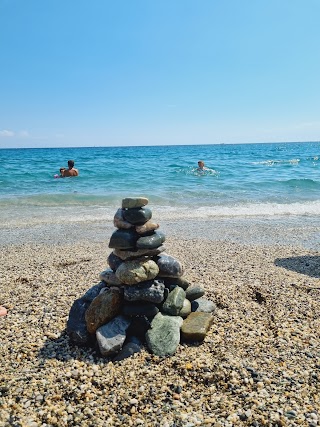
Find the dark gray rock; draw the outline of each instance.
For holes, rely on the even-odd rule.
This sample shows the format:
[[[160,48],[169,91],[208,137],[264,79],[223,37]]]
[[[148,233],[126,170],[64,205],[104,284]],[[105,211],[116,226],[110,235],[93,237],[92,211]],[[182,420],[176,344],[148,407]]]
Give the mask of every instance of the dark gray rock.
[[[79,345],[87,345],[91,342],[91,337],[87,329],[86,321],[85,316],[86,311],[90,304],[90,302],[86,301],[82,298],[75,300],[70,310],[66,329],[67,333],[71,340],[73,342]]]
[[[139,235],[137,234],[135,230],[127,229],[129,230],[121,229],[117,229],[112,235],[110,239],[109,246],[109,248],[127,249],[131,249],[135,248],[136,242],[138,238]]]
[[[151,219],[152,215],[151,209],[142,207],[140,208],[125,209],[123,212],[123,216],[125,220],[134,225],[142,225],[144,224]]]
[[[142,341],[144,341],[146,332],[151,327],[149,319],[145,316],[140,316],[142,317],[136,317],[132,318],[132,321],[127,331],[127,337],[135,336],[136,337]]]
[[[95,285],[88,290],[82,297],[83,300],[87,302],[91,303],[94,298],[99,295],[100,291],[106,286],[106,283],[102,282],[98,283],[100,284]]]
[[[182,264],[177,260],[173,257],[164,253],[161,254],[155,258],[155,262],[156,262],[159,268],[159,277],[175,277],[177,278],[183,275],[184,270]]]
[[[110,322],[109,322],[97,329],[96,336],[98,344],[100,351],[103,356],[110,356],[114,354],[119,352],[123,345],[125,341],[126,337],[126,332],[129,326],[131,321],[127,318],[121,315],[120,315],[112,319]]]
[[[180,340],[180,328],[183,322],[183,318],[176,316],[169,316],[158,313],[154,318],[151,323],[151,329],[148,330],[146,334],[146,340],[148,347],[153,354],[160,356],[166,356],[174,354],[179,344]]]
[[[202,297],[205,293],[204,289],[200,287],[196,286],[188,287],[186,291],[186,298],[190,301],[192,301]]]
[[[116,277],[115,273],[112,269],[108,269],[100,273],[99,277],[100,279],[101,280],[110,286],[118,286],[118,287],[122,285],[122,282]]]
[[[152,234],[140,237],[137,241],[136,244],[137,248],[142,249],[153,249],[158,247],[162,245],[162,244],[165,240],[165,234],[159,231],[156,231],[152,233]]]
[[[114,249],[114,254],[122,260],[124,261],[137,259],[145,256],[152,257],[157,255],[165,251],[165,247],[162,245],[158,247],[151,249],[144,249],[126,250]]]
[[[131,302],[134,301],[145,301],[153,303],[161,303],[164,298],[164,291],[165,287],[163,281],[154,279],[156,280],[153,280],[142,282],[137,285],[129,286],[124,286],[124,299]]]
[[[113,271],[116,271],[118,267],[122,264],[123,260],[116,255],[113,250],[113,252],[110,253],[107,260],[108,264]]]
[[[127,316],[132,317],[138,316],[153,317],[159,312],[159,310],[157,306],[151,303],[141,303],[131,304],[127,303],[129,304],[124,304],[122,308],[122,313]]]

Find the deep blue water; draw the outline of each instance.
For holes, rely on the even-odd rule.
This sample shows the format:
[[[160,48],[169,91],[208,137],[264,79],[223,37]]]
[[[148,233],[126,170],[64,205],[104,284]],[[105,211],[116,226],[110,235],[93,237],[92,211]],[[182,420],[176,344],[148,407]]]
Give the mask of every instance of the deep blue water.
[[[153,208],[168,216],[181,215],[199,217],[257,215],[318,215],[320,211],[320,142],[302,143],[236,144],[181,146],[67,148],[35,149],[0,149],[0,220],[7,222],[14,221],[18,223],[48,217],[63,221],[71,217],[78,219],[98,219],[105,215],[112,215],[116,207],[120,206],[122,197],[139,195],[148,197]],[[67,165],[67,159],[73,159],[80,174],[77,178],[54,179],[54,175],[59,173],[59,168]],[[207,167],[214,171],[200,176],[195,170],[199,159],[204,160]]]

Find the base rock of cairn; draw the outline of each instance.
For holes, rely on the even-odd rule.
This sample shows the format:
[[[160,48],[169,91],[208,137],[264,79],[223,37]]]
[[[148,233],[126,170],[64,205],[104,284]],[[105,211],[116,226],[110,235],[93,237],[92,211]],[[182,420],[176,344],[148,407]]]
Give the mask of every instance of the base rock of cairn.
[[[141,350],[144,345],[156,356],[168,356],[174,354],[181,340],[186,341],[203,341],[213,321],[216,307],[212,301],[203,298],[204,290],[199,286],[191,286],[183,276],[184,268],[180,262],[165,252],[165,235],[158,230],[159,225],[151,220],[152,216],[151,210],[145,207],[149,199],[142,197],[123,199],[121,208],[114,215],[114,225],[117,229],[110,238],[109,247],[113,249],[108,258],[108,268],[100,274],[100,282],[92,287],[80,298],[75,301],[71,307],[67,324],[67,332],[72,341],[78,345],[96,346],[104,357],[112,357],[114,361],[119,361]]]

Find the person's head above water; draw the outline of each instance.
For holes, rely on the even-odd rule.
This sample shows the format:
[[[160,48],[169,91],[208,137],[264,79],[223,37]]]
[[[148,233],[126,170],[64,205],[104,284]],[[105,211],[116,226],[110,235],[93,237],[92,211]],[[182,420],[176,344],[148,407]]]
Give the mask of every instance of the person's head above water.
[[[68,165],[69,169],[72,169],[74,166],[74,161],[72,160],[68,160]]]
[[[198,163],[198,167],[199,169],[203,169],[204,167],[205,166],[203,161],[201,160],[199,160]]]

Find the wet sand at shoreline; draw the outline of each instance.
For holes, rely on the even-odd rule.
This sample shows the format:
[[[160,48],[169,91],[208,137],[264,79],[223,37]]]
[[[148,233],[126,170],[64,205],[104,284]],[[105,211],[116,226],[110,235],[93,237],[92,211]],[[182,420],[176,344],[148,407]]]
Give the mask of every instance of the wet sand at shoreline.
[[[202,344],[181,344],[173,357],[159,358],[144,351],[120,363],[109,362],[93,350],[72,346],[65,332],[66,321],[72,302],[97,282],[99,273],[107,267],[108,240],[114,227],[100,223],[63,226],[51,229],[16,229],[1,234],[0,303],[8,309],[8,316],[0,318],[1,339],[0,386],[0,425],[43,426],[151,426],[172,427],[252,425],[293,425],[316,426],[320,424],[320,346],[319,341],[320,319],[320,252],[305,245],[316,228],[306,226],[304,230],[280,224],[272,236],[268,221],[248,228],[244,222],[225,223],[218,227],[216,222],[179,222],[159,223],[167,236],[166,251],[185,265],[185,276],[191,283],[205,287],[207,298],[215,302],[218,308],[212,328]],[[208,225],[217,227],[214,232],[208,232]],[[296,244],[289,244],[295,232]],[[254,235],[260,236],[254,245]]]

